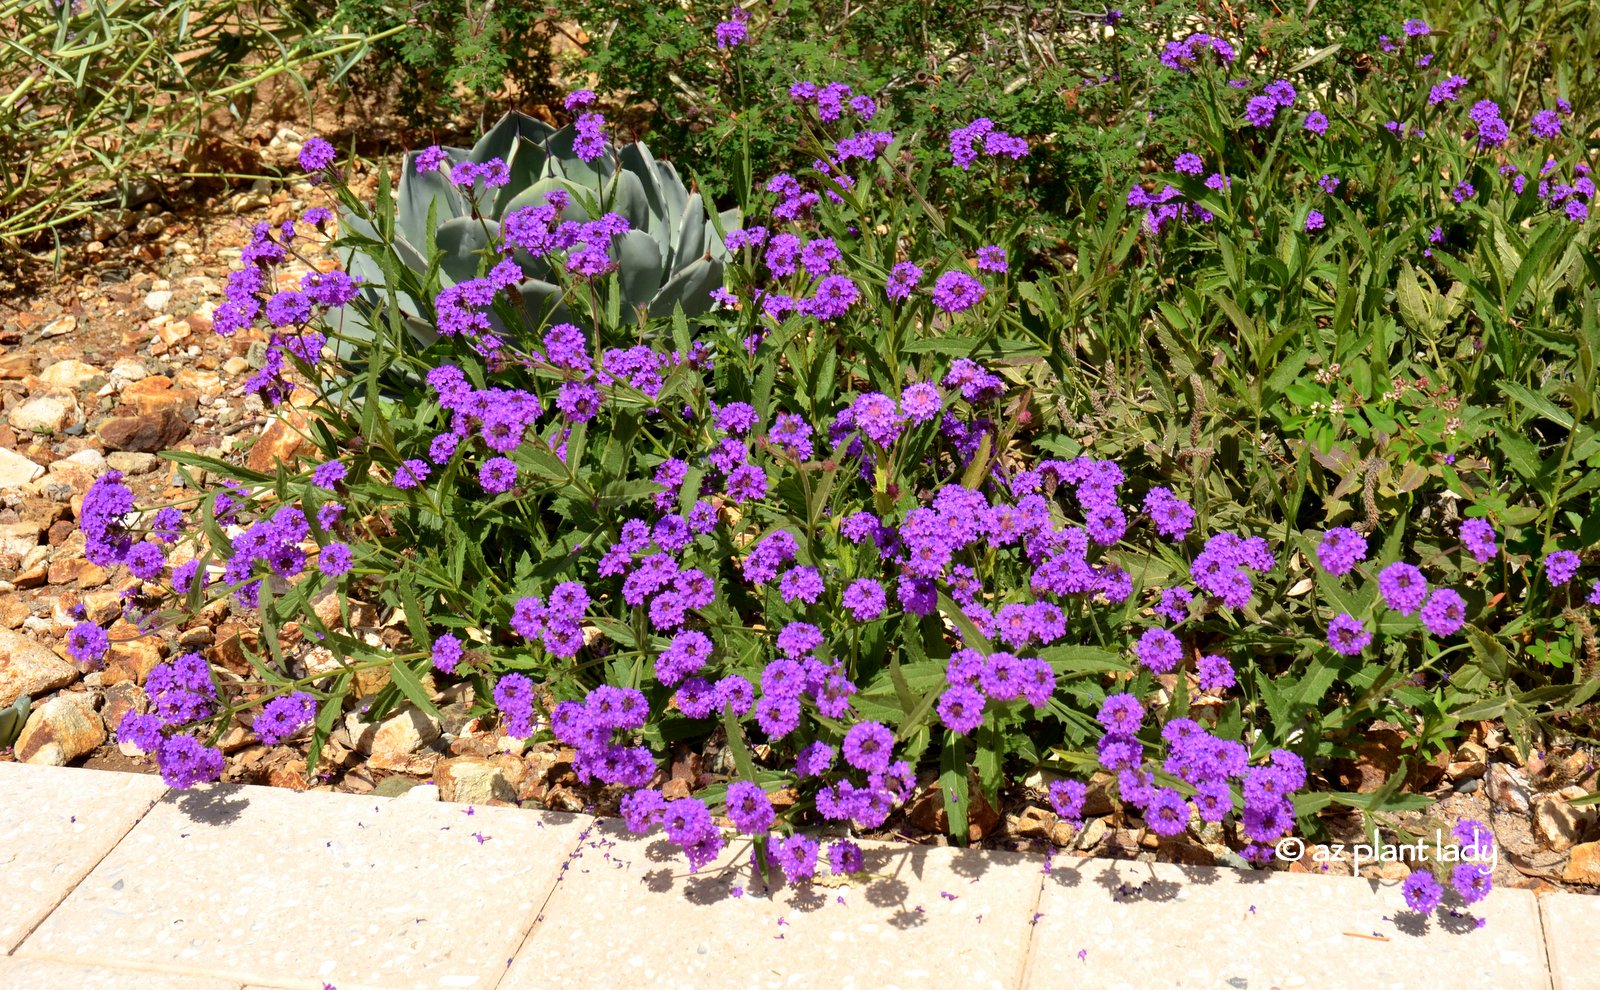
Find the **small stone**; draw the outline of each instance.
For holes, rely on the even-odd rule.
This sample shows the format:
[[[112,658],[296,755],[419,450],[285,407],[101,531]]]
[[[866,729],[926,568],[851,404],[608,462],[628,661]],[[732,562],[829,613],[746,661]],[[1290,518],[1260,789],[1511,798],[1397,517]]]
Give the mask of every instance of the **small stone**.
[[[104,683],[115,685],[119,683],[130,682],[142,685],[152,670],[164,661],[170,651],[164,639],[156,636],[145,636],[134,639],[118,641],[115,635],[118,627],[113,627],[113,641],[105,659],[102,671]]]
[[[250,367],[249,362],[242,357],[238,356],[232,356],[222,363],[222,368],[229,376],[236,376],[248,371]]]
[[[21,557],[40,544],[43,530],[37,522],[0,523],[0,554],[13,553]]]
[[[1487,776],[1487,794],[1492,804],[1499,810],[1509,812],[1527,814],[1530,809],[1530,794],[1526,777],[1520,769],[1503,763],[1497,763],[1489,766]]]
[[[48,338],[60,336],[73,332],[77,327],[77,317],[68,314],[53,321],[41,328],[40,333],[41,338]]]
[[[53,363],[41,373],[40,378],[51,385],[75,390],[84,383],[101,375],[100,370],[81,361],[69,359]]]
[[[1010,817],[1008,824],[1010,833],[1015,837],[1041,839],[1050,837],[1058,819],[1054,812],[1037,805],[1027,805],[1019,815]]]
[[[165,409],[156,414],[147,416],[122,416],[105,420],[99,428],[98,435],[107,447],[117,450],[154,453],[174,446],[187,433],[187,425],[179,415],[170,409]]]
[[[196,410],[199,396],[196,390],[175,388],[172,378],[163,375],[150,377],[128,385],[121,394],[121,402],[127,409],[120,411],[146,416],[169,410],[179,413]]]
[[[1580,844],[1572,848],[1565,871],[1562,878],[1569,882],[1595,886],[1600,886],[1600,841]]]
[[[189,322],[180,320],[165,323],[156,330],[157,339],[170,347],[189,337],[193,331]]]
[[[145,307],[156,313],[164,312],[171,302],[173,294],[170,290],[155,290],[146,294],[144,301]]]
[[[492,800],[515,802],[517,790],[507,779],[503,769],[491,760],[478,757],[456,757],[440,761],[435,768],[433,778],[441,800],[451,802],[482,804]]]
[[[101,718],[92,708],[92,701],[86,693],[59,695],[33,711],[13,750],[19,761],[39,765],[64,766],[98,746],[106,740],[106,730]]]
[[[269,423],[248,454],[246,463],[250,470],[265,473],[275,473],[278,465],[282,464],[291,469],[299,455],[314,448],[300,433],[308,427],[304,416],[296,411],[289,411],[287,419],[275,418]]]
[[[128,712],[147,713],[151,707],[150,700],[144,689],[130,681],[105,688],[101,717],[108,731],[114,732]]]
[[[18,488],[37,479],[45,474],[45,468],[26,457],[9,449],[0,447],[0,489]]]
[[[403,796],[410,790],[419,785],[420,782],[405,776],[392,776],[383,779],[377,783],[372,792],[375,796],[395,798]]]
[[[140,381],[148,377],[148,371],[143,362],[132,358],[125,358],[116,362],[111,369],[111,377],[128,383]]]
[[[439,792],[437,786],[431,783],[423,783],[409,789],[400,798],[404,800],[417,801],[439,801]]]
[[[1595,822],[1600,810],[1593,806],[1573,807],[1563,795],[1543,795],[1532,801],[1532,815],[1535,832],[1550,850],[1557,852],[1565,851],[1578,844],[1586,832]]]
[[[0,380],[10,380],[21,379],[33,373],[36,363],[32,355],[20,352],[8,353],[0,356]]]
[[[65,458],[51,463],[48,468],[53,474],[73,468],[84,468],[97,473],[103,471],[106,465],[106,459],[102,453],[92,448],[85,448]]]
[[[80,671],[49,649],[26,636],[8,629],[0,629],[0,708],[9,706],[24,694],[35,698],[73,683],[80,677]]]
[[[414,708],[406,708],[376,724],[361,720],[358,712],[347,715],[346,725],[355,748],[362,754],[385,760],[393,760],[416,751],[424,745],[440,736],[440,726],[433,718]]]
[[[68,425],[82,421],[82,413],[75,400],[69,397],[39,396],[21,404],[12,410],[8,416],[8,421],[13,428],[24,433],[40,433],[51,434],[63,431]]]
[[[160,464],[160,458],[151,453],[132,451],[114,451],[104,459],[110,468],[128,475],[144,474],[155,469]]]

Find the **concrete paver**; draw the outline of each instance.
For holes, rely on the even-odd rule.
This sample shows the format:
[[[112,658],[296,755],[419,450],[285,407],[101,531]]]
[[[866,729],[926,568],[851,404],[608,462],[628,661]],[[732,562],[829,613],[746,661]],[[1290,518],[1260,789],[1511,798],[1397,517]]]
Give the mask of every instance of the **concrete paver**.
[[[1565,893],[1551,893],[1539,898],[1551,976],[1554,990],[1600,990],[1600,967],[1597,963],[1597,949],[1600,945],[1600,896]]]
[[[239,982],[212,977],[156,972],[146,972],[90,965],[0,956],[0,985],[13,990],[240,990]]]
[[[586,819],[574,816],[495,808],[403,802],[373,797],[212,784],[170,795],[156,806],[17,950],[19,955],[115,965],[154,966],[265,984],[298,986],[326,980],[343,990],[430,990],[487,987],[502,973],[547,896]]]
[[[0,890],[4,891],[5,906],[0,911],[0,954],[11,951],[117,843],[168,789],[159,777],[8,763],[0,765],[0,808],[8,809],[0,818]]]
[[[1315,987],[1319,990],[1433,990],[1445,986],[1490,986],[1506,990],[1545,990],[1549,987],[1537,903],[1529,891],[1501,890],[1454,916],[1442,909],[1425,923],[1405,907],[1399,884],[1335,877],[1089,859],[1056,860],[1046,881],[1026,988],[1093,986],[1107,990],[1161,987]]]
[[[605,821],[585,842],[498,990],[545,990],[558,987],[681,988],[827,987],[832,988],[1014,988],[1021,977],[1031,919],[1042,879],[1039,857],[913,846],[863,844],[868,881],[834,886],[807,884],[764,895],[749,863],[749,839],[734,840],[716,862],[691,876],[681,853],[660,834],[632,837],[617,821]]]

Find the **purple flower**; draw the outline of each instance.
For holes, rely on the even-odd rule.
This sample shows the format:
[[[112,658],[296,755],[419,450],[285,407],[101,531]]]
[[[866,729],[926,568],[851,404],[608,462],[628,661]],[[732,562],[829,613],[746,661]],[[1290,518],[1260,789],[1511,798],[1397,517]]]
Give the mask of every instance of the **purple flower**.
[[[923,269],[911,262],[907,261],[898,263],[892,268],[886,284],[886,296],[892,300],[903,300],[909,297],[924,274]]]
[[[978,249],[977,256],[977,269],[1003,274],[1008,271],[1007,254],[1003,248],[996,246],[986,246]]]
[[[791,658],[799,658],[811,653],[823,643],[823,635],[817,626],[802,622],[791,622],[777,636],[776,644],[780,652]]]
[[[478,475],[479,483],[486,493],[493,495],[501,494],[510,490],[516,483],[518,472],[516,464],[507,457],[495,457],[484,463],[481,467]]]
[[[67,651],[76,659],[84,663],[90,664],[98,668],[109,649],[109,636],[98,624],[88,621],[82,621],[75,625],[67,635]]]
[[[1328,642],[1335,651],[1343,655],[1351,656],[1358,655],[1371,642],[1373,635],[1361,621],[1346,613],[1341,613],[1330,622],[1328,630]]]
[[[1443,889],[1433,875],[1425,867],[1410,874],[1402,886],[1402,891],[1406,904],[1415,912],[1426,915],[1434,911],[1443,899]]]
[[[1176,172],[1193,176],[1199,176],[1203,170],[1203,162],[1200,156],[1192,152],[1185,152],[1178,155],[1174,161],[1173,168]]]
[[[457,665],[461,660],[463,653],[461,642],[453,633],[443,633],[434,639],[431,654],[432,662],[435,668],[447,674],[453,674]]]
[[[1082,781],[1066,779],[1052,781],[1049,787],[1048,796],[1053,809],[1060,818],[1081,824],[1088,791],[1087,787]]]
[[[1154,673],[1163,674],[1171,672],[1178,664],[1182,658],[1182,647],[1176,636],[1166,629],[1156,627],[1145,630],[1134,649],[1139,662]]]
[[[1270,126],[1275,118],[1280,105],[1278,101],[1271,96],[1263,94],[1251,98],[1246,105],[1245,118],[1253,126],[1259,129]]]
[[[1321,229],[1325,226],[1325,217],[1321,212],[1314,209],[1309,211],[1304,222],[1304,228],[1307,233],[1314,232]]]
[[[1463,521],[1460,530],[1460,537],[1465,547],[1479,563],[1485,563],[1497,556],[1496,534],[1493,528],[1486,520],[1479,518],[1471,518]]]
[[[1233,667],[1225,657],[1218,655],[1204,655],[1197,661],[1197,670],[1200,690],[1207,692],[1217,692],[1236,686],[1236,676]]]
[[[353,567],[353,557],[351,549],[348,544],[341,542],[331,542],[321,549],[317,561],[318,567],[322,574],[329,577],[336,577],[348,572]]]
[[[730,19],[717,24],[714,31],[717,47],[723,49],[736,47],[744,43],[748,37],[748,13],[741,7],[736,6],[730,13]]]
[[[313,137],[304,142],[298,156],[300,166],[306,173],[320,173],[329,168],[336,159],[336,151],[330,143],[319,137]]]
[[[1581,563],[1578,553],[1567,550],[1560,550],[1548,554],[1544,560],[1546,576],[1552,586],[1562,586],[1569,582],[1576,573]]]
[[[1529,124],[1530,133],[1535,137],[1548,140],[1558,137],[1562,128],[1562,123],[1560,117],[1555,111],[1547,110],[1541,110],[1533,115]]]
[[[408,459],[395,469],[393,482],[396,487],[402,489],[411,489],[419,486],[426,480],[430,471],[430,467],[427,462],[420,459]]]
[[[1422,20],[1413,18],[1405,21],[1402,27],[1403,32],[1407,37],[1412,38],[1425,36],[1430,33],[1430,27]]]
[[[160,742],[155,751],[159,768],[164,781],[173,788],[186,789],[194,784],[214,781],[220,778],[224,767],[223,756],[219,750],[204,746],[191,736],[177,735]]]
[[[1312,111],[1306,115],[1303,124],[1304,129],[1321,137],[1326,134],[1329,122],[1327,116],[1320,111]]]
[[[1467,862],[1463,862],[1452,868],[1451,885],[1466,904],[1470,905],[1484,899],[1492,888],[1492,869],[1485,865]]]
[[[1465,602],[1459,593],[1450,588],[1441,588],[1435,590],[1429,597],[1421,612],[1421,620],[1426,628],[1434,635],[1442,637],[1452,635],[1460,629],[1465,621]]]
[[[726,793],[727,814],[739,831],[754,836],[765,834],[770,828],[775,818],[774,808],[764,789],[754,782],[742,780],[730,784]]]
[[[1318,181],[1319,187],[1327,194],[1332,195],[1337,189],[1340,184],[1341,179],[1325,174]]]
[[[296,691],[286,696],[281,696],[268,702],[256,718],[252,727],[265,746],[275,746],[289,738],[314,720],[317,710],[316,699],[308,693]]]
[[[1130,694],[1123,693],[1108,696],[1101,706],[1096,718],[1111,734],[1127,736],[1135,735],[1141,727],[1144,711],[1138,700]]]
[[[1451,74],[1444,80],[1431,88],[1428,102],[1430,106],[1445,102],[1453,102],[1458,99],[1469,81],[1467,77]]]
[[[313,484],[326,490],[332,491],[338,483],[347,476],[347,467],[337,459],[320,464],[312,473],[311,478]]]
[[[844,607],[857,622],[872,621],[882,617],[887,605],[887,596],[882,586],[878,581],[868,578],[860,578],[850,584],[845,590],[841,599]]]
[[[497,682],[494,691],[494,700],[501,713],[501,727],[505,734],[517,739],[525,739],[532,735],[534,693],[532,681],[522,673],[510,672],[501,676]]]
[[[894,735],[886,726],[876,722],[863,722],[855,725],[847,732],[842,748],[843,756],[849,764],[857,769],[870,773],[886,772],[893,757]]]
[[[1427,594],[1428,588],[1426,580],[1419,569],[1408,563],[1397,561],[1384,568],[1379,575],[1379,589],[1388,607],[1408,617],[1420,608]]]
[[[940,698],[937,708],[941,722],[951,731],[959,735],[969,734],[983,723],[986,700],[975,688],[964,684],[951,686]]]
[[[936,279],[933,290],[933,301],[938,308],[946,312],[955,313],[963,312],[975,306],[983,297],[986,290],[978,280],[964,272],[951,270],[944,272]]]
[[[1182,795],[1173,789],[1157,788],[1144,810],[1144,817],[1149,828],[1158,835],[1170,837],[1178,835],[1185,831],[1189,819],[1190,809]]]

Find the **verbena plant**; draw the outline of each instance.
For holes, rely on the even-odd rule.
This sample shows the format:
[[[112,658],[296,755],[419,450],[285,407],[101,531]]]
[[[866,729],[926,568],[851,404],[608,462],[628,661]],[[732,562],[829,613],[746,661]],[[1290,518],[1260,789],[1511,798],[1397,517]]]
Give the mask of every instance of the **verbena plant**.
[[[1376,793],[1336,793],[1318,780],[1355,734],[1379,718],[1400,721],[1422,757],[1469,721],[1501,714],[1525,746],[1595,694],[1589,589],[1578,586],[1592,507],[1595,315],[1586,176],[1558,133],[1567,110],[1513,124],[1483,105],[1425,109],[1435,78],[1378,78],[1349,105],[1307,98],[1286,78],[1252,76],[1233,45],[1213,35],[1183,35],[1151,54],[1183,82],[1189,150],[1159,177],[1095,193],[1070,269],[1018,278],[1020,217],[979,225],[936,194],[950,169],[985,189],[1016,190],[1041,150],[982,117],[926,140],[887,129],[876,100],[841,83],[789,85],[795,168],[743,182],[740,229],[707,215],[730,257],[710,310],[630,315],[624,215],[606,212],[605,185],[554,188],[487,223],[469,276],[428,221],[421,267],[397,253],[397,209],[386,174],[372,206],[338,186],[352,248],[377,260],[368,284],[332,272],[274,292],[296,225],[258,229],[215,320],[222,333],[264,327],[270,356],[246,386],[276,404],[296,395],[320,464],[263,475],[199,455],[169,455],[229,482],[187,506],[138,511],[115,474],[100,479],[82,512],[91,560],[127,565],[173,601],[147,600],[151,622],[180,621],[221,597],[258,617],[264,648],[247,683],[221,682],[192,654],[152,674],[155,714],[130,716],[120,730],[180,786],[221,772],[214,739],[239,720],[272,745],[309,731],[312,763],[364,670],[389,678],[362,706],[374,718],[405,702],[434,711],[423,675],[464,678],[512,738],[552,738],[575,748],[578,776],[613,798],[636,829],[662,824],[697,867],[723,848],[717,808],[793,881],[812,874],[820,849],[805,827],[829,825],[836,871],[860,862],[848,834],[881,826],[926,775],[937,779],[952,837],[967,839],[970,807],[1042,767],[1057,811],[1080,819],[1093,781],[1162,837],[1213,827],[1256,860],[1331,801],[1372,812],[1420,805],[1398,772]],[[665,799],[658,757],[674,742],[716,737],[737,771],[690,798]],[[1560,375],[1527,378],[1517,340],[1479,346],[1449,336],[1469,305],[1486,337],[1531,323],[1571,348]],[[1442,409],[1440,378],[1496,384],[1511,410]],[[466,156],[449,173],[463,197],[490,196],[511,167]],[[403,619],[411,641],[391,650],[350,624],[372,603]],[[559,295],[560,321],[525,304],[532,261]],[[602,117],[586,115],[572,129],[590,160],[610,160]],[[1433,35],[1419,22],[1386,54],[1417,69]],[[302,162],[325,181],[340,182],[331,147],[313,142]],[[335,354],[351,323],[361,324],[359,378]],[[104,650],[104,632],[85,622],[72,645],[87,660]],[[407,159],[407,182],[451,160],[432,148]],[[1537,421],[1528,440],[1491,427],[1495,414]],[[1488,874],[1475,868],[1454,878],[1468,901],[1483,895]],[[748,42],[748,23],[734,15],[718,32],[733,50]],[[1452,196],[1466,167],[1487,192]],[[1527,183],[1498,169],[1509,152]],[[311,638],[285,648],[288,622]],[[1462,290],[1436,288],[1459,269]]]

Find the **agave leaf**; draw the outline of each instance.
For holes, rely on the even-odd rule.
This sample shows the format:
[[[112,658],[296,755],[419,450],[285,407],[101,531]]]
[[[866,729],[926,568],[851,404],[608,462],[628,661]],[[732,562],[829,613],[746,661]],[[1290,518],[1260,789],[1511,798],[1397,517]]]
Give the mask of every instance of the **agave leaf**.
[[[650,304],[648,315],[651,319],[673,315],[675,306],[682,305],[686,318],[694,318],[709,311],[713,303],[710,293],[722,285],[724,262],[712,259],[699,259],[686,266],[671,277],[662,287]]]
[[[610,253],[619,264],[618,272],[624,300],[630,307],[636,309],[651,302],[661,288],[664,272],[659,246],[653,237],[641,230],[630,230],[615,241]]]
[[[478,277],[484,254],[499,235],[499,224],[492,220],[481,220],[468,217],[459,217],[442,224],[436,235],[436,247],[444,252],[441,262],[441,270],[448,283],[452,284]]]
[[[512,153],[520,138],[543,143],[556,130],[542,121],[516,110],[512,110],[503,115],[492,128],[481,137],[470,152],[469,160],[481,164],[495,157],[510,163]]]
[[[562,298],[563,292],[559,286],[540,280],[529,280],[520,284],[516,290],[521,298],[524,322],[528,331],[535,334],[552,324],[570,321],[571,315]]]
[[[583,204],[594,199],[596,191],[592,186],[586,189],[565,178],[555,177],[542,179],[518,194],[507,205],[505,212],[509,213],[525,207],[544,204],[546,193],[556,189],[561,189],[569,194],[571,201],[562,214],[562,219],[583,222],[591,218],[588,210]]]
[[[509,161],[510,181],[497,191],[493,214],[496,219],[502,219],[508,211],[509,204],[526,188],[538,181],[545,165],[546,156],[542,144],[524,137],[519,137],[513,147]]]
[[[469,213],[467,202],[450,182],[447,174],[443,172],[418,173],[415,164],[419,152],[411,152],[405,156],[397,195],[398,205],[398,232],[414,244],[426,244],[427,224],[431,204],[437,199],[437,220],[441,222]],[[447,148],[453,162],[464,160],[469,153],[463,149]]]
[[[724,233],[739,228],[741,221],[741,210],[736,207],[719,213],[714,224],[708,218],[706,236],[710,257],[725,261],[731,260],[731,254],[727,248],[722,234],[717,231],[718,224]]]
[[[622,170],[614,174],[607,192],[610,210],[626,218],[633,230],[649,233],[648,229],[652,218],[647,195],[638,176],[630,171]]]
[[[655,228],[667,226],[667,205],[662,192],[655,160],[644,142],[634,142],[622,148],[618,155],[621,168],[639,179],[647,201],[651,218],[650,225],[642,227],[648,232],[655,233]]]
[[[545,177],[562,177],[572,181],[594,193],[598,192],[603,181],[609,179],[616,169],[616,164],[609,150],[593,162],[585,162],[577,156],[572,146],[577,132],[571,124],[553,133],[544,143],[549,159],[546,165]]]
[[[10,747],[19,738],[28,717],[31,700],[29,696],[23,694],[9,707],[0,711],[0,748]]]
[[[678,226],[671,267],[677,272],[703,257],[706,243],[706,216],[701,194],[695,193],[690,196]]]
[[[687,207],[689,197],[689,193],[671,163],[656,161],[656,166],[659,187],[663,197],[668,238],[675,238],[681,218]]]

